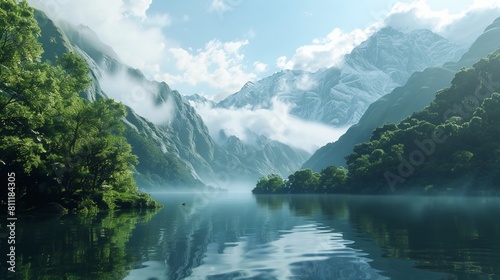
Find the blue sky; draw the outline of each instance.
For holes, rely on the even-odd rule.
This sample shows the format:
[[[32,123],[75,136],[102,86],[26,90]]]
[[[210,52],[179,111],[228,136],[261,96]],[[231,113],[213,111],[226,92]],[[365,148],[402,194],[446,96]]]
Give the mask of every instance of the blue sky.
[[[392,25],[405,30],[420,28],[428,28],[450,39],[460,42],[471,39],[469,34],[476,34],[500,14],[500,1],[482,0],[399,1],[387,0],[351,0],[347,1],[319,0],[308,1],[290,0],[132,0],[52,0],[48,1],[30,0],[32,4],[40,7],[53,16],[91,27],[103,41],[113,47],[124,62],[143,71],[148,77],[167,82],[173,88],[186,95],[197,93],[218,100],[238,90],[245,82],[263,78],[283,69],[299,69],[314,71],[320,68],[333,66],[342,61],[342,56],[383,26]]]
[[[209,40],[218,39],[224,42],[248,39],[252,45],[245,49],[245,53],[248,57],[266,61],[272,60],[282,55],[292,54],[297,47],[310,43],[313,39],[323,37],[336,27],[346,30],[367,26],[374,19],[370,12],[376,10],[379,5],[375,5],[376,1],[370,1],[366,10],[356,11],[358,9],[351,5],[334,3],[334,1],[321,0],[315,1],[276,1],[256,0],[248,1],[238,0],[228,1],[227,8],[211,9],[211,1],[183,1],[181,5],[177,3],[182,1],[153,1],[148,14],[168,13],[172,19],[172,25],[165,29],[165,35],[177,41],[185,48],[202,48]]]

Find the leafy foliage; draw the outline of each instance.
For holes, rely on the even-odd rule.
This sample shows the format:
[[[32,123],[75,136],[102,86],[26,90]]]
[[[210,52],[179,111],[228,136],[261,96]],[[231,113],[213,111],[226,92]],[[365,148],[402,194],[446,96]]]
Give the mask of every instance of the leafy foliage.
[[[276,174],[272,174],[267,177],[260,178],[256,186],[252,192],[257,194],[260,193],[323,193],[344,192],[344,183],[347,177],[347,170],[342,167],[339,168],[332,166],[325,169],[320,173],[313,172],[311,169],[305,169],[297,171],[289,176],[287,180],[285,180]]]
[[[308,193],[317,192],[319,187],[320,179],[320,174],[314,172],[310,169],[304,169],[295,172],[289,176],[286,184],[291,193]]]
[[[96,193],[108,190],[123,194],[127,193],[136,195],[137,189],[132,174],[137,158],[132,154],[130,146],[123,135],[124,126],[120,119],[125,116],[125,107],[107,98],[91,103],[80,98],[78,94],[89,85],[89,75],[87,66],[83,59],[72,53],[63,54],[54,65],[40,60],[42,49],[37,40],[40,31],[33,16],[33,9],[29,7],[26,1],[22,1],[18,4],[12,0],[0,2],[0,173],[16,172],[16,191],[20,206],[25,209],[53,202],[64,202],[66,198],[77,198],[82,202],[90,198]]]
[[[281,176],[277,174],[271,174],[266,177],[264,177],[260,178],[256,186],[252,192],[255,193],[284,193],[285,187],[285,182]]]

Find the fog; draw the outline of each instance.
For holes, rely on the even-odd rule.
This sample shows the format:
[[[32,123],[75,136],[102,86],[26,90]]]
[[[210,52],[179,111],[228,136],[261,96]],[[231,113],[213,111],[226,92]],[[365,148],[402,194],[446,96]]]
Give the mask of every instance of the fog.
[[[262,135],[272,140],[278,141],[287,145],[304,150],[311,154],[321,147],[330,142],[336,141],[340,136],[344,134],[348,127],[337,128],[314,122],[303,120],[290,114],[291,105],[284,103],[273,97],[271,109],[230,108],[232,109],[219,108],[214,108],[209,104],[204,104],[191,102],[191,105],[195,108],[206,124],[213,139],[217,142],[221,143],[220,131],[223,131],[227,136],[234,135],[247,144],[253,144],[258,136]]]
[[[133,77],[124,70],[120,70],[115,74],[103,74],[102,78],[99,81],[101,87],[107,96],[132,108],[136,113],[154,123],[159,124],[170,122],[174,116],[175,108],[175,104],[169,95],[164,102],[158,103],[154,101],[158,98],[158,91],[157,84],[138,79]]]

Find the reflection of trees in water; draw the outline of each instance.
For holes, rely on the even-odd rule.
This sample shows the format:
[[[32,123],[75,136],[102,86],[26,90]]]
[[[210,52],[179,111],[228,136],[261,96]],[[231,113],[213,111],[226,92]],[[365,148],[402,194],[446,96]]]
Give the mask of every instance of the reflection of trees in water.
[[[311,195],[254,195],[255,200],[260,207],[265,207],[271,210],[278,210],[286,205],[293,214],[297,216],[304,216],[321,215],[333,219],[348,218],[348,211],[346,202],[343,196],[329,195],[319,195],[313,194]]]
[[[283,208],[285,201],[286,203],[290,199],[290,195],[269,195],[263,194],[261,195],[254,195],[256,202],[259,207],[266,207],[271,210],[279,210]]]
[[[63,216],[59,218],[50,218],[41,221],[39,216],[35,222],[26,217],[18,221],[17,236],[18,241],[17,248],[17,265],[16,278],[21,279],[62,279],[63,274],[68,279],[122,279],[135,261],[137,256],[126,254],[125,246],[138,222],[148,222],[158,210],[151,211],[118,213],[104,213],[94,216]]]
[[[384,249],[386,257],[416,260],[415,267],[450,273],[460,274],[465,273],[470,274],[479,273],[493,275],[500,275],[500,268],[497,264],[500,259],[498,252],[500,248],[500,208],[498,204],[498,200],[483,204],[478,199],[470,198],[461,203],[459,199],[435,198],[382,198],[354,199],[350,200],[349,207],[351,221],[362,232],[372,236],[376,243]]]
[[[277,204],[287,207],[293,216],[300,217],[302,221],[299,225],[306,221],[312,231],[311,236],[314,245],[310,248],[306,246],[304,254],[311,258],[289,264],[295,279],[387,279],[370,266],[369,259],[362,257],[366,254],[361,250],[356,250],[350,247],[354,243],[344,233],[349,234],[349,215],[348,202],[343,195],[253,195],[260,207],[276,211]]]

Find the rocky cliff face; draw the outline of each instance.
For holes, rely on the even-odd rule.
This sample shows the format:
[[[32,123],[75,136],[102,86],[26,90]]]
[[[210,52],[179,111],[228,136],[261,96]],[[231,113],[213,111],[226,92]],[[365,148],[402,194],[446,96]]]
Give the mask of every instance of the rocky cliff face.
[[[375,34],[354,49],[351,54],[346,55],[343,64],[338,67],[323,69],[313,73],[297,70],[285,70],[263,79],[254,83],[248,83],[238,92],[221,101],[217,106],[225,108],[270,108],[273,97],[292,105],[291,114],[306,120],[317,121],[339,127],[355,124],[371,103],[381,96],[390,92],[396,87],[404,84],[413,72],[422,70],[427,67],[440,65],[445,62],[459,58],[464,53],[465,49],[428,30],[417,30],[406,34],[390,27],[386,27]]]
[[[500,48],[500,18],[498,18],[480,35],[470,48],[461,58],[458,62],[449,62],[440,67],[430,67],[421,72],[417,72],[412,75],[404,86],[396,88],[390,93],[380,98],[372,104],[369,107],[358,123],[350,128],[338,141],[328,144],[317,151],[303,166],[318,171],[330,165],[345,166],[345,157],[352,152],[354,145],[369,140],[374,129],[388,122],[397,123],[414,112],[422,110],[426,106],[433,100],[437,91],[450,86],[455,73],[462,67],[470,67],[477,61],[492,52]]]

